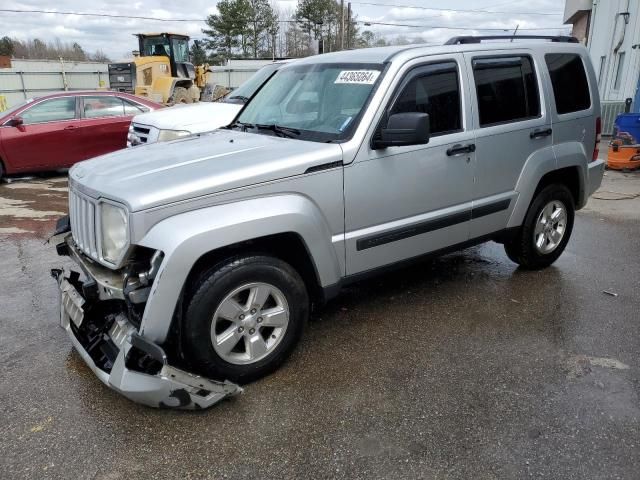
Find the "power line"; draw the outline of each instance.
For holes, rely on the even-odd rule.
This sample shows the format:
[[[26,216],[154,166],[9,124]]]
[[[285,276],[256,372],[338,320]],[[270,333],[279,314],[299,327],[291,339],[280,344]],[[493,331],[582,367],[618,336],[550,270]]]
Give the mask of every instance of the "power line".
[[[124,15],[100,13],[76,12],[63,11],[43,10],[36,10],[0,9],[0,12],[17,13],[37,13],[46,14],[67,15],[114,18],[137,19],[153,21],[172,22],[205,22],[207,19],[199,18],[192,18],[188,19],[182,18],[165,18],[141,16]],[[295,23],[295,20],[277,20],[278,23]]]
[[[206,19],[190,18],[192,19],[176,18],[169,19],[165,18],[99,13],[78,12],[58,11],[33,9],[29,10],[7,9],[0,9],[0,12],[17,13],[31,13],[84,16],[94,17],[134,19],[167,22],[204,22]],[[511,30],[515,27],[493,28],[465,27],[457,26],[422,25],[387,22],[365,21],[358,20],[356,23],[367,25],[393,26],[410,28],[460,30],[504,31],[505,30]],[[545,30],[555,30],[563,28],[568,28],[566,25],[562,27],[553,27],[521,28],[520,30],[526,31]],[[279,23],[297,23],[296,20],[278,20]]]
[[[470,10],[447,8],[424,7],[412,5],[401,5],[395,4],[377,3],[362,1],[351,1],[352,4],[375,6],[379,6],[415,9],[437,11],[448,11],[464,13],[483,13],[506,14],[538,15],[551,16],[562,16],[562,13],[532,12],[499,11],[479,10],[474,9]]]
[[[125,15],[98,13],[72,12],[64,11],[38,10],[29,10],[7,9],[0,9],[0,12],[17,13],[33,13],[50,14],[67,15],[88,16],[97,17],[118,18],[135,19],[170,22],[200,22],[205,20],[196,18],[190,19],[186,19],[178,18],[170,19],[155,17]]]

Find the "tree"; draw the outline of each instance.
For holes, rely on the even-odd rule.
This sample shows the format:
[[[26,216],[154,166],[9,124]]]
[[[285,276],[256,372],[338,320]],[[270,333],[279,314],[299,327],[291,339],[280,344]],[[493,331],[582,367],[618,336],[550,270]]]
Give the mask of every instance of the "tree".
[[[86,60],[87,56],[82,47],[77,43],[73,43],[70,58],[71,60],[82,61]]]
[[[328,26],[335,18],[335,8],[338,3],[334,0],[300,0],[297,7],[295,15],[297,21],[301,23],[303,29],[307,30],[309,33],[313,32],[316,37],[320,37],[322,33],[322,28]]]
[[[207,62],[207,54],[206,50],[202,47],[201,42],[195,39],[190,50],[191,60],[194,65],[201,65]]]
[[[30,49],[33,53],[30,58],[42,58],[44,59],[49,58],[49,50],[47,46],[44,42],[37,38],[35,38],[32,43],[32,45]]]
[[[209,29],[203,29],[202,32],[209,37],[205,42],[206,46],[220,54],[226,58],[230,58],[234,49],[239,45],[238,37],[241,33],[244,18],[241,14],[242,4],[242,0],[222,0],[217,4],[218,14],[209,15],[205,21]]]
[[[308,33],[302,29],[300,24],[293,22],[295,23],[290,23],[285,33],[285,40],[286,56],[293,57],[300,57],[312,54],[312,52],[309,47],[310,43],[310,38]]]
[[[0,39],[0,55],[7,56],[12,56],[14,53],[14,48],[13,41],[7,36],[5,36]]]
[[[36,38],[28,40],[6,39],[12,44],[13,54],[14,58],[35,59],[57,60],[61,57],[66,60],[77,61],[83,61],[90,60],[102,62],[106,62],[110,61],[103,51],[98,50],[92,55],[87,53],[79,43],[66,43],[57,38],[50,42],[46,42]],[[0,39],[0,46],[8,42],[4,39]]]
[[[368,30],[364,30],[366,31],[363,31],[360,37],[361,39],[361,43],[363,47],[371,47],[374,45],[375,39],[375,35],[372,31]]]
[[[111,61],[109,57],[100,49],[99,49],[92,55],[91,55],[89,59],[96,62],[101,62],[105,63]]]
[[[247,36],[249,37],[249,47],[251,48],[254,58],[258,58],[258,51],[265,37],[268,45],[275,34],[276,35],[278,31],[278,19],[268,0],[242,0],[243,6],[242,11],[244,15]]]
[[[260,52],[275,51],[275,44],[274,39],[279,31],[278,15],[268,0],[222,0],[217,4],[218,14],[211,15],[205,20],[210,29],[204,29],[203,33],[208,37],[204,44],[211,49],[229,59],[234,52],[257,58]]]
[[[295,20],[299,22],[304,31],[311,37],[312,33],[315,38],[324,42],[324,51],[327,52],[338,50],[349,45],[353,47],[358,45],[359,36],[356,17],[352,15],[351,22],[348,22],[346,15],[346,9],[342,11],[338,0],[300,0],[297,7],[295,15]],[[343,15],[345,20],[344,42],[340,35],[341,31],[341,26]]]

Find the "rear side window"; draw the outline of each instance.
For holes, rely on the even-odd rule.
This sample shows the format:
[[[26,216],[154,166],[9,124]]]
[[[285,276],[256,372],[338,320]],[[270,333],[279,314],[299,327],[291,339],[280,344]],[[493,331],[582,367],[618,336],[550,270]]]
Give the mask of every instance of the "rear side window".
[[[562,114],[585,110],[591,107],[591,102],[587,78],[583,62],[580,56],[575,54],[546,54],[545,60],[549,70],[556,105],[557,113]]]
[[[85,118],[94,118],[120,116],[124,116],[124,106],[122,101],[119,97],[111,96],[84,96],[83,99],[83,110]]]
[[[531,58],[526,56],[482,58],[473,60],[473,67],[478,103],[480,123],[481,127],[538,117],[540,113],[540,104],[537,83]]]
[[[416,72],[402,88],[389,114],[412,112],[428,113],[430,117],[430,129],[433,136],[456,132],[462,130],[460,93],[457,66],[452,62],[446,62],[418,68]]]
[[[125,115],[137,115],[137,114],[149,111],[149,109],[141,105],[132,103],[128,101],[123,99],[124,107],[124,111]]]

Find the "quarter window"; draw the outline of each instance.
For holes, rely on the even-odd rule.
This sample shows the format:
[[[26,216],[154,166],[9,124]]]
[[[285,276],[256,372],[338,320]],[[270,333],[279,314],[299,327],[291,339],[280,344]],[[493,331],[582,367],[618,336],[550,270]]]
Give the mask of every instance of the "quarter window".
[[[419,67],[417,72],[408,81],[395,101],[389,114],[416,112],[429,114],[431,134],[433,136],[460,131],[462,127],[460,92],[457,65],[451,61],[446,63],[434,64],[423,67]]]
[[[52,99],[41,102],[28,109],[21,114],[24,124],[33,124],[57,121],[70,120],[76,118],[76,101],[75,97],[64,97],[62,98]]]
[[[591,104],[588,82],[583,62],[580,56],[575,54],[546,54],[545,60],[549,70],[555,100],[556,108],[558,114],[564,114],[588,109]]]
[[[146,107],[123,100],[124,106],[124,111],[125,115],[129,116],[130,115],[137,115],[137,114],[149,111],[150,110]]]
[[[119,116],[124,116],[124,106],[122,101],[120,98],[112,96],[84,96],[83,99],[84,118],[93,118]]]
[[[480,123],[481,127],[538,117],[540,113],[540,103],[536,79],[531,58],[527,56],[482,58],[473,60],[473,68],[477,94]]]

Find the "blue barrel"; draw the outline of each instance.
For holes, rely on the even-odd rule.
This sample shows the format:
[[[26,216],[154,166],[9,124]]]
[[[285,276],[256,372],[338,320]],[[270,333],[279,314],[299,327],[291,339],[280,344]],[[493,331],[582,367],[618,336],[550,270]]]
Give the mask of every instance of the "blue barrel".
[[[625,113],[617,116],[614,125],[612,137],[611,141],[618,140],[616,143],[621,146],[632,145],[636,145],[640,144],[640,113]]]

